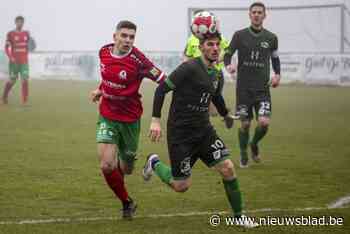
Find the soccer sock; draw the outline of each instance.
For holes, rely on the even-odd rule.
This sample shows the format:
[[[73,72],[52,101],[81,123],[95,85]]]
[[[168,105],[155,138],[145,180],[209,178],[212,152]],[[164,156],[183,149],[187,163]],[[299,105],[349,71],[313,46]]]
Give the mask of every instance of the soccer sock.
[[[21,88],[22,96],[22,103],[26,103],[28,99],[29,89],[28,80],[22,80],[22,90]]]
[[[255,129],[255,133],[251,142],[251,144],[256,145],[257,145],[260,140],[265,136],[268,130],[268,127],[264,127],[258,126]]]
[[[110,173],[108,174],[103,172],[105,179],[107,183],[112,190],[119,199],[124,203],[128,201],[128,193],[125,186],[123,177],[118,170],[119,169],[115,169]]]
[[[239,128],[238,133],[239,143],[241,154],[241,155],[246,156],[247,154],[247,148],[249,140],[249,130],[244,130],[241,128]]]
[[[169,185],[170,185],[170,181],[172,177],[171,172],[171,171],[170,167],[160,161],[158,161],[154,166],[154,171],[157,176],[161,179],[161,181]]]
[[[242,214],[242,195],[240,191],[239,186],[238,180],[239,179],[235,178],[232,180],[228,180],[230,181],[223,180],[223,182],[226,193],[228,199],[232,209],[235,217],[240,217]]]
[[[124,173],[122,169],[121,168],[120,162],[118,159],[117,165],[117,169],[120,174],[122,177],[123,179],[124,177]]]
[[[7,99],[8,97],[8,95],[13,86],[14,83],[10,82],[12,81],[7,81],[5,85],[4,91],[3,94],[3,99]]]

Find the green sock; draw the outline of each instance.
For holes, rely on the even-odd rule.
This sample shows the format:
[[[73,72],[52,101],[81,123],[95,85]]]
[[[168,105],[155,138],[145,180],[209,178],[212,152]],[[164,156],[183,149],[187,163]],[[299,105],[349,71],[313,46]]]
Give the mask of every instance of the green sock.
[[[247,148],[249,140],[249,130],[244,130],[240,128],[238,132],[239,144],[240,149],[241,153],[241,156],[243,156],[247,157]]]
[[[263,127],[257,126],[255,129],[255,133],[251,142],[251,144],[256,145],[257,145],[260,140],[265,136],[268,130],[268,127]]]
[[[170,185],[170,181],[172,177],[171,172],[171,171],[170,167],[163,163],[164,162],[159,161],[154,165],[154,169],[155,173],[161,180],[163,182],[169,185]]]
[[[238,179],[236,178],[234,179],[229,181],[223,180],[223,182],[226,193],[227,196],[235,217],[237,217],[241,216],[242,212],[242,195],[240,191],[239,186]]]

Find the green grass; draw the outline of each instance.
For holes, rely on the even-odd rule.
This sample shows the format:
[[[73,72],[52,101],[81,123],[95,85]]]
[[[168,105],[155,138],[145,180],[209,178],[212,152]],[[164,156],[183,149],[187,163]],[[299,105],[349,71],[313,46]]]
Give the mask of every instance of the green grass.
[[[95,130],[97,106],[88,101],[89,91],[95,87],[97,83],[52,80],[54,81],[31,81],[30,105],[24,108],[20,104],[18,83],[11,96],[9,106],[0,106],[0,221],[14,221],[30,219],[109,217],[118,217],[120,205],[105,184],[100,174],[96,153]],[[245,170],[237,168],[247,210],[268,208],[289,210],[254,213],[251,216],[317,216],[330,215],[345,218],[345,226],[310,227],[294,226],[262,227],[256,230],[247,231],[253,233],[350,233],[350,208],[332,210],[302,211],[293,211],[294,208],[323,207],[340,197],[350,195],[350,129],[347,122],[350,118],[350,88],[288,86],[273,90],[273,115],[270,131],[262,143],[263,165],[253,165]],[[173,217],[151,218],[146,216],[161,214],[230,211],[221,180],[215,172],[206,168],[200,161],[193,168],[193,184],[189,191],[184,194],[176,194],[155,178],[146,185],[139,174],[146,155],[151,152],[158,152],[164,160],[168,162],[166,143],[165,139],[159,144],[150,143],[147,136],[151,113],[154,84],[145,82],[142,89],[144,108],[144,114],[142,120],[142,135],[139,150],[139,158],[134,175],[126,177],[129,191],[139,204],[138,215],[133,221],[111,220],[50,224],[22,225],[0,225],[0,233],[8,234],[17,233],[36,233],[40,234],[55,233],[229,233],[246,231],[241,228],[221,226],[217,228],[210,227],[208,223],[209,214],[185,217]],[[213,118],[213,122],[219,134],[231,151],[233,160],[238,166],[237,126],[232,130],[226,130],[220,118]],[[226,84],[225,93],[228,105],[232,108],[234,101],[232,84]],[[164,124],[167,114],[167,108],[170,98],[170,94],[163,110]],[[2,91],[4,82],[0,81],[0,86]]]

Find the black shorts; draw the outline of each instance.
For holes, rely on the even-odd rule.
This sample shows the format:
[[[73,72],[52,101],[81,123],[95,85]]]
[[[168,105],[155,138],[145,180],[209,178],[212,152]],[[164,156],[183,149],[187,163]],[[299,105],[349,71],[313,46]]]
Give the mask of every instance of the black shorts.
[[[202,137],[197,139],[190,142],[176,143],[170,142],[168,139],[168,150],[170,159],[172,175],[175,180],[182,180],[187,178],[191,176],[191,170],[196,161],[199,159],[203,162],[209,167],[215,166],[218,163],[224,160],[229,156],[229,152],[221,139],[217,135],[214,129],[212,129]]]
[[[240,116],[240,120],[252,120],[254,116],[253,115],[253,110],[254,110],[256,118],[263,116],[269,116],[272,114],[271,97],[269,89],[264,90],[260,90],[244,89],[236,88],[236,115]]]

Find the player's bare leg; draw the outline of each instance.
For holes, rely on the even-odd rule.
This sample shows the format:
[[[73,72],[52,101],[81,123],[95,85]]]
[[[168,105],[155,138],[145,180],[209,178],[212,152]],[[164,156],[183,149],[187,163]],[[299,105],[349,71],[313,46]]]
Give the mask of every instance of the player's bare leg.
[[[130,164],[126,163],[123,161],[119,160],[118,163],[118,165],[120,169],[123,173],[127,175],[131,175],[133,172],[134,166]]]
[[[185,179],[178,180],[174,180],[171,174],[171,168],[167,165],[165,163],[161,162],[158,155],[156,154],[151,154],[147,157],[142,173],[143,177],[145,181],[149,181],[154,172],[161,180],[164,183],[170,186],[174,191],[179,192],[185,192],[188,190],[192,183],[192,181],[190,177]]]
[[[124,218],[132,218],[136,210],[136,205],[132,199],[129,196],[125,186],[123,173],[118,166],[118,163],[115,158],[117,151],[117,146],[114,144],[110,144],[98,143],[98,151],[101,169],[106,181],[108,185],[122,203],[123,207],[122,212]]]
[[[239,144],[240,150],[240,166],[241,168],[245,168],[248,167],[248,155],[247,151],[249,140],[249,134],[251,123],[251,121],[249,120],[242,120],[241,122],[241,126],[238,131]]]
[[[266,134],[267,133],[270,122],[270,118],[266,116],[260,116],[258,119],[258,124],[255,130],[254,136],[253,137],[250,143],[250,145],[252,156],[251,154],[253,161],[255,161],[257,163],[261,162],[261,156],[260,156],[258,144],[259,142]]]
[[[22,104],[24,105],[26,104],[28,100],[29,90],[29,82],[27,77],[26,79],[22,79],[21,83],[22,87],[21,86],[22,90],[21,88],[22,92],[21,90],[22,94]]]
[[[236,219],[236,225],[241,226],[248,228],[253,228],[258,226],[258,224],[254,222],[242,214],[242,205],[243,207],[242,195],[239,186],[237,175],[235,171],[233,162],[229,158],[220,162],[214,166],[215,170],[222,176],[225,190],[227,197],[233,211],[234,215]]]
[[[214,117],[219,115],[218,114],[218,113],[216,108],[214,104],[211,102],[209,105],[209,112],[210,116]]]
[[[4,104],[8,104],[8,96],[12,88],[16,82],[16,79],[12,79],[8,80],[5,84],[3,93],[2,98],[2,103]]]

